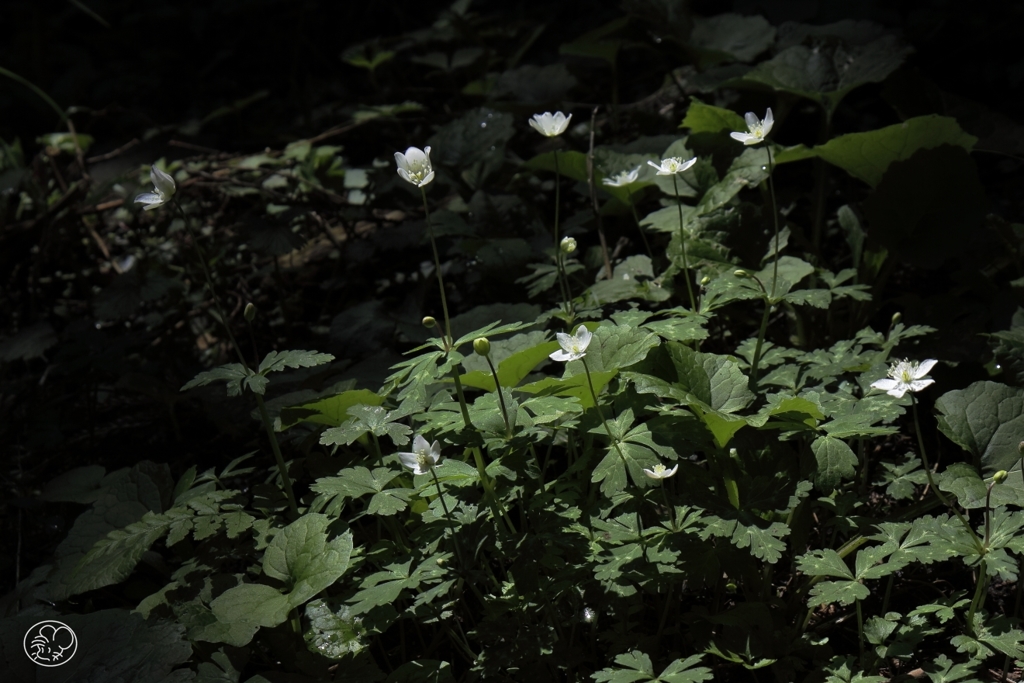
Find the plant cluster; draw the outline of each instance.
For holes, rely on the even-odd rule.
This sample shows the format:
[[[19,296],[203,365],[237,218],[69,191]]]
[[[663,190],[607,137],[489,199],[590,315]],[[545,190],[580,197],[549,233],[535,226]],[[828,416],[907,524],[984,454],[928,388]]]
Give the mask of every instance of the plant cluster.
[[[108,649],[164,648],[155,661],[124,654],[123,672],[146,666],[152,680],[261,681],[566,681],[695,683],[708,680],[871,682],[907,675],[939,683],[1019,672],[1024,656],[1018,580],[1024,555],[1023,308],[1009,329],[991,330],[989,377],[973,376],[933,342],[941,328],[905,323],[892,293],[961,258],[964,231],[983,231],[1005,256],[986,273],[986,285],[1022,305],[1024,228],[987,215],[972,153],[979,141],[952,117],[929,113],[837,136],[833,130],[851,92],[895,78],[910,49],[874,24],[772,27],[761,18],[730,14],[681,22],[657,3],[626,3],[630,13],[562,47],[607,78],[609,105],[555,107],[577,83],[565,65],[522,66],[461,42],[495,27],[458,10],[429,37],[361,44],[345,53],[379,90],[388,65],[406,52],[483,104],[391,147],[404,150],[356,168],[322,137],[248,156],[208,155],[157,164],[130,175],[141,190],[90,186],[83,155],[92,141],[75,132],[53,135],[43,156],[77,170],[79,178],[0,197],[8,230],[72,231],[69,208],[76,193],[92,193],[75,215],[117,276],[88,303],[74,304],[73,281],[61,298],[37,269],[24,275],[31,304],[89,309],[97,329],[133,320],[149,345],[184,343],[193,356],[168,367],[206,366],[175,395],[153,393],[171,415],[194,395],[239,443],[260,443],[225,465],[172,467],[147,460],[110,472],[94,464],[67,471],[41,489],[41,501],[88,504],[58,547],[5,601],[4,641],[43,614],[63,614],[73,627],[101,629],[116,619],[102,596],[118,595],[129,628]],[[663,93],[688,95],[677,132],[650,134],[646,111],[619,103],[619,55],[659,25],[692,65],[671,71]],[[380,283],[376,294],[405,285],[416,293],[397,323],[381,298],[314,314],[317,288],[330,292],[371,232],[405,244],[413,267]],[[0,360],[26,366],[56,347],[61,371],[102,377],[96,359],[72,346],[91,336],[71,324],[61,333],[23,313],[23,326],[0,345]],[[331,135],[424,115],[421,104],[369,105]],[[376,375],[357,362],[381,336],[404,351]],[[283,348],[278,333],[315,318],[297,348],[329,338],[334,353]],[[30,174],[19,147],[3,143],[0,170]],[[119,258],[107,242],[130,226],[138,251]],[[820,139],[803,139],[792,123],[810,115],[820,121]],[[319,285],[303,278],[307,268],[331,276]]]

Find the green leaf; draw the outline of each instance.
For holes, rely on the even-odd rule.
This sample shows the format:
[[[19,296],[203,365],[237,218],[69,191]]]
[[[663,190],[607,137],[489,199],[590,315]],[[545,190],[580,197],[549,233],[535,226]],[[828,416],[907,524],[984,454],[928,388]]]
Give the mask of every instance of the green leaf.
[[[978,662],[972,660],[967,662],[955,663],[943,654],[938,657],[929,665],[922,667],[925,673],[932,683],[954,683],[970,676],[976,681],[979,668]]]
[[[520,386],[518,390],[529,394],[533,394],[539,397],[561,397],[577,399],[581,408],[585,410],[593,407],[594,403],[585,373],[581,373],[564,378],[548,378]],[[604,372],[591,372],[590,377],[593,383],[594,390],[599,395],[605,386],[619,373],[615,370]]]
[[[688,41],[691,48],[695,49],[699,56],[700,69],[726,61],[750,62],[773,45],[777,31],[767,20],[758,15],[746,16],[734,13],[724,13],[709,17],[693,17],[694,26]],[[745,125],[734,130],[747,130]]]
[[[227,395],[230,397],[242,395],[242,381],[251,376],[251,372],[239,363],[232,363],[207,371],[201,372],[183,386],[179,391],[184,391],[207,385],[213,382],[222,381],[227,382]]]
[[[303,636],[309,651],[320,654],[329,659],[336,660],[359,653],[369,645],[362,640],[368,633],[361,617],[353,616],[349,606],[340,604],[335,611],[325,601],[317,599],[306,604],[305,613],[310,626]]]
[[[870,590],[864,584],[854,581],[823,581],[814,585],[810,592],[808,602],[809,607],[825,604],[837,603],[843,605],[847,605],[866,598],[870,595]]]
[[[507,341],[491,341],[491,360],[495,365],[501,386],[509,389],[515,387],[539,365],[547,360],[550,354],[560,348],[556,341],[544,341],[545,333],[541,331],[537,331],[515,336]],[[484,364],[485,368],[474,370],[461,376],[463,385],[491,392],[496,390],[493,377],[483,358],[478,356],[469,356],[463,364],[468,365],[470,358],[480,358],[479,362]]]
[[[614,661],[620,668],[606,668],[592,674],[592,678],[599,683],[631,683],[635,681],[655,680],[653,665],[649,657],[640,651],[635,650],[623,654],[617,655]]]
[[[698,683],[713,680],[714,676],[710,667],[695,666],[700,663],[703,655],[693,655],[683,660],[676,659],[665,668],[656,680],[666,683]]]
[[[779,560],[785,550],[785,544],[781,539],[790,533],[790,528],[780,522],[770,523],[765,529],[760,526],[768,523],[741,511],[738,519],[726,519],[710,514],[701,519],[707,524],[700,537],[717,536],[727,538],[739,549],[750,548],[750,553],[757,559],[773,564]]]
[[[929,115],[909,119],[903,122],[872,131],[860,133],[852,133],[835,137],[823,145],[814,147],[810,152],[828,162],[839,167],[873,187],[877,187],[886,171],[893,162],[906,160],[922,149],[930,149],[944,145],[958,146],[970,152],[978,139],[962,130],[955,119],[936,115]]]
[[[692,133],[717,133],[721,131],[746,131],[747,127],[743,117],[731,110],[706,104],[695,97],[692,97],[686,114],[680,127],[689,128]]]
[[[333,427],[338,427],[350,419],[349,409],[356,405],[377,406],[383,404],[384,398],[376,393],[366,389],[354,389],[326,398],[311,402],[282,409],[280,414],[281,430],[287,429],[301,421]]]
[[[815,480],[818,487],[827,492],[836,488],[842,480],[855,477],[858,461],[857,456],[845,442],[832,436],[822,436],[815,439],[811,444],[811,448],[816,458],[818,467]]]
[[[280,352],[276,351],[269,352],[260,364],[258,372],[264,376],[271,372],[281,371],[290,368],[303,368],[314,367],[328,363],[334,360],[334,355],[302,350],[289,350]]]
[[[292,607],[302,604],[338,579],[348,568],[353,546],[352,534],[348,532],[328,542],[326,532],[331,520],[325,514],[307,513],[276,534],[265,552],[263,560],[263,570],[266,575],[284,582],[290,589],[289,602]]]
[[[854,574],[835,550],[828,549],[815,550],[800,557],[798,562],[797,569],[806,575],[815,577],[822,576],[847,579],[854,579]]]
[[[936,401],[936,407],[939,413],[938,424],[940,431],[975,457],[975,462],[983,466],[987,476],[999,470],[1010,470],[1021,458],[1016,446],[1024,439],[1024,390],[989,381],[971,383],[966,389],[947,392]]]
[[[886,35],[866,44],[845,45],[840,41],[820,42],[812,47],[801,44],[790,46],[772,58],[760,63],[742,77],[743,81],[764,84],[776,90],[791,93],[817,101],[833,112],[845,95],[855,88],[867,83],[880,82],[901,65],[910,52],[909,48],[902,46],[894,36]]]

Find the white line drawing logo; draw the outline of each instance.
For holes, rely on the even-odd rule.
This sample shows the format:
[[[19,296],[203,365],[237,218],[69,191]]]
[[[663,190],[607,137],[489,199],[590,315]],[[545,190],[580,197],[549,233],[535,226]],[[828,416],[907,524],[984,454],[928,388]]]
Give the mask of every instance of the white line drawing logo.
[[[53,620],[45,620],[37,623],[28,629],[24,638],[23,645],[26,654],[35,664],[46,667],[54,667],[62,665],[71,659],[77,651],[78,640],[76,635],[72,629],[64,623]]]

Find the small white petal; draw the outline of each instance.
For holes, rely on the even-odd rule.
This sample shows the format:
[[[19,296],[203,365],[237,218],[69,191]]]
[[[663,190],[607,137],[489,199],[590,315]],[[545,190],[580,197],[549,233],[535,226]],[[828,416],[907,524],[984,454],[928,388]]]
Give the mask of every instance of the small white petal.
[[[937,363],[938,361],[934,359],[927,359],[920,364],[915,375],[915,379],[920,379],[927,375]]]
[[[753,130],[760,122],[757,116],[752,112],[747,112],[744,117],[745,122],[748,127],[748,129]]]
[[[566,362],[574,360],[573,355],[561,349],[556,351],[549,354],[549,359],[560,362]]]
[[[400,152],[396,152],[394,156],[399,169],[408,169],[409,165],[405,155]]]
[[[419,184],[417,185],[421,187],[426,185],[432,181],[434,177],[434,172],[431,170],[427,175]]]
[[[153,183],[158,193],[168,198],[175,193],[176,187],[174,180],[169,174],[152,165],[150,175]]]
[[[916,392],[920,391],[934,383],[934,379],[925,379],[923,380],[915,380],[911,382],[908,386],[911,391]]]
[[[773,113],[770,107],[767,110],[766,116],[763,121],[763,136],[767,136],[771,130],[774,123]]]
[[[747,145],[749,141],[753,139],[756,140],[756,136],[754,136],[748,133],[740,132],[731,132],[729,136],[734,139],[742,142]]]
[[[896,380],[888,378],[884,378],[876,381],[871,384],[871,387],[878,389],[883,390],[888,392],[899,384]]]
[[[137,196],[134,201],[136,203],[151,204],[155,204],[158,206],[164,203],[164,199],[160,195],[152,193],[144,193]]]

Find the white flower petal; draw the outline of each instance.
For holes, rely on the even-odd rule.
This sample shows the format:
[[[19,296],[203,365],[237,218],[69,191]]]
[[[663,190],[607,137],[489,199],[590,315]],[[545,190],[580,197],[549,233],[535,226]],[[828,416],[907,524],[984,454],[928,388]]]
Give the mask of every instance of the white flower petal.
[[[757,137],[748,133],[742,132],[731,132],[730,137],[741,142],[745,144],[750,144],[751,140],[757,141]]]
[[[409,164],[404,154],[400,152],[397,152],[394,154],[397,165],[399,169],[409,169]]]
[[[168,174],[155,166],[152,165],[150,175],[153,183],[158,193],[169,199],[176,192],[176,187],[174,179]]]
[[[421,187],[426,185],[432,181],[434,177],[434,172],[431,170],[423,180],[417,184]]]
[[[762,123],[763,125],[763,129],[762,136],[767,136],[771,130],[773,126],[774,122],[773,114],[770,106],[767,110],[766,115]]]
[[[549,359],[560,362],[566,362],[574,360],[573,355],[569,353],[564,350],[558,350],[549,354]]]
[[[938,361],[934,359],[928,359],[920,363],[915,374],[915,379],[920,379],[926,376],[932,369],[936,365]]]
[[[155,204],[158,206],[164,203],[164,199],[160,195],[152,193],[142,193],[135,198],[134,203]]]
[[[581,350],[586,350],[592,339],[592,334],[589,329],[582,325],[580,325],[576,332],[576,338]]]
[[[882,390],[886,391],[890,390],[899,384],[896,380],[888,378],[884,378],[876,381],[871,384],[871,387]]]
[[[644,468],[643,471],[648,478],[656,479],[661,478],[652,470]]]
[[[678,464],[671,468],[672,469],[666,471],[664,478],[668,478],[669,477],[674,476],[678,469],[679,465]]]
[[[911,391],[916,392],[920,391],[934,383],[934,379],[926,379],[922,380],[918,379],[911,382],[908,386]]]
[[[745,122],[749,130],[753,131],[756,126],[761,122],[756,115],[752,112],[747,112],[744,117]]]

